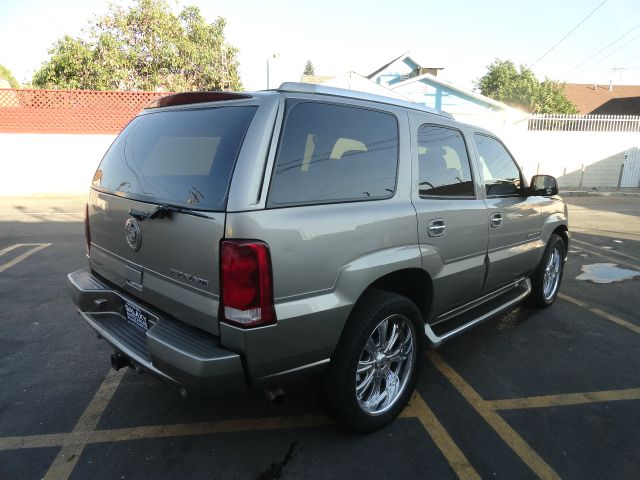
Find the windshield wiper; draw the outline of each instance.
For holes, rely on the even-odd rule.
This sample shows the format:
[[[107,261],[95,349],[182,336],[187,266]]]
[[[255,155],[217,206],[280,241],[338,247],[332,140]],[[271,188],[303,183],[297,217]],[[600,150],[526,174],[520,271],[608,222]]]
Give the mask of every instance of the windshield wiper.
[[[214,218],[204,213],[180,207],[163,204],[158,204],[153,211],[143,211],[132,208],[128,211],[129,215],[140,221],[147,219],[164,218],[168,216],[173,212],[180,213],[213,220]]]

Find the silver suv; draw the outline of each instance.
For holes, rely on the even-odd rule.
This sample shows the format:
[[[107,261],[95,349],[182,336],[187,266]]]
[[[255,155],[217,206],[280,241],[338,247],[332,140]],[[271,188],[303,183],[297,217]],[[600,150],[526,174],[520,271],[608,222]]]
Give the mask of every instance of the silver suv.
[[[85,218],[88,269],[69,274],[70,294],[84,320],[115,349],[111,365],[151,372],[185,393],[224,394],[246,388],[265,388],[269,392],[298,377],[321,373],[329,412],[359,431],[377,430],[392,420],[405,406],[415,386],[426,345],[433,347],[527,298],[534,306],[547,307],[556,299],[568,245],[567,210],[553,177],[536,175],[528,186],[515,160],[498,138],[485,130],[456,122],[451,116],[412,103],[316,85],[288,83],[276,90],[253,93],[196,92],[167,96],[152,103],[123,130],[105,155],[93,178]]]

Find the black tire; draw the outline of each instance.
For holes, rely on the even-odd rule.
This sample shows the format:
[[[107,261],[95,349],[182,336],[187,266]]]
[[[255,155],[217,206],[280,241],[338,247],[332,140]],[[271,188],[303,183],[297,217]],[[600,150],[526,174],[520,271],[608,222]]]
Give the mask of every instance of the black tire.
[[[425,342],[424,335],[424,324],[422,316],[414,303],[404,296],[380,290],[371,290],[359,303],[346,325],[325,376],[324,387],[325,404],[329,414],[356,431],[369,432],[376,431],[389,423],[403,410],[415,388],[422,363]],[[388,391],[387,385],[397,386],[387,381],[382,370],[384,362],[379,356],[377,361],[368,353],[372,344],[366,343],[376,337],[380,343],[380,326],[384,320],[399,336],[395,343],[389,341],[393,334],[389,332],[383,346],[375,345],[381,352],[384,345],[389,345],[388,349],[409,350],[407,343],[401,340],[408,338],[409,332],[413,336],[410,354],[405,355],[406,359],[385,364],[388,369],[398,369],[397,379],[402,386],[395,392],[387,397],[396,399],[381,412],[366,412],[360,404],[356,394],[356,369],[363,357],[374,364],[369,367],[372,371],[361,375],[376,375],[377,385],[384,385],[384,390]],[[375,381],[369,381],[373,390]],[[368,387],[362,391],[361,395],[365,395]],[[390,352],[387,361],[394,356]],[[369,346],[365,353],[365,344]],[[400,344],[407,345],[401,349]]]
[[[560,286],[564,269],[565,258],[566,257],[564,240],[558,234],[552,234],[546,247],[542,258],[534,274],[530,277],[532,284],[532,291],[528,298],[526,303],[532,307],[541,308],[545,308],[553,304],[557,296]],[[557,284],[551,295],[545,294],[545,272],[549,264],[551,255],[555,251],[559,256],[559,268]]]

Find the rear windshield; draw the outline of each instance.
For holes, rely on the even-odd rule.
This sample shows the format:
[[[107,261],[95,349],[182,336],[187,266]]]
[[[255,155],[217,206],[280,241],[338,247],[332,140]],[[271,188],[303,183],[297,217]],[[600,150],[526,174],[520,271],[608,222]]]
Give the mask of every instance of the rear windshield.
[[[224,210],[231,176],[244,136],[257,107],[244,106],[155,112],[136,117],[117,138],[104,157],[93,179],[93,187],[98,190],[117,194],[137,200],[176,205],[194,209],[213,210]]]

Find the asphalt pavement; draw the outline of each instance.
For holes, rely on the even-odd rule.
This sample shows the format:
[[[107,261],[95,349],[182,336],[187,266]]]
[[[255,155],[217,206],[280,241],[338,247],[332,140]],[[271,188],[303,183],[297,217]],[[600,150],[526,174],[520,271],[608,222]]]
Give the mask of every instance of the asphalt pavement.
[[[83,228],[83,198],[34,198],[0,198],[0,468],[0,479],[191,479],[446,478],[597,478],[634,479],[640,477],[640,320],[638,309],[640,277],[606,284],[576,279],[586,266],[605,262],[640,272],[640,198],[602,197],[569,197],[572,242],[559,298],[552,307],[539,311],[520,306],[427,353],[416,393],[402,416],[382,431],[366,435],[354,434],[324,415],[318,397],[314,378],[286,386],[287,398],[283,404],[271,405],[259,391],[218,400],[185,399],[151,377],[130,370],[110,371],[110,350],[76,314],[67,294],[66,274],[85,266]]]

